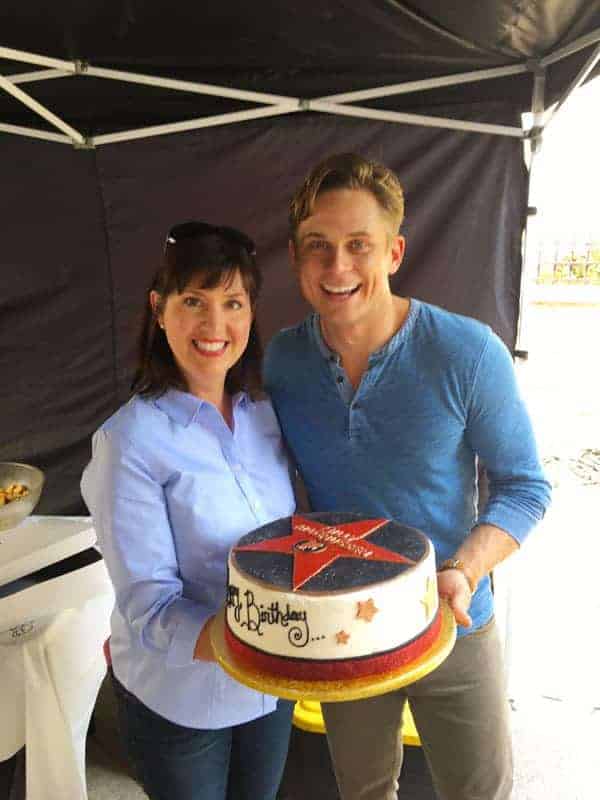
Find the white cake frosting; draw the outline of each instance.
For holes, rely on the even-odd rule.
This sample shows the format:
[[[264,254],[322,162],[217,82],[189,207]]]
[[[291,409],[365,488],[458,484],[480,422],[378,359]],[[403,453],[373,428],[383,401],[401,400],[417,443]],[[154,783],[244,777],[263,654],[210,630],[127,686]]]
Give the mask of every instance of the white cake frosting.
[[[431,543],[425,537],[422,558],[391,578],[363,586],[337,590],[318,591],[286,589],[255,577],[241,567],[234,548],[229,556],[228,602],[226,612],[226,624],[237,639],[250,647],[270,655],[319,661],[367,657],[399,648],[419,637],[432,623],[438,611],[438,599],[434,551]],[[360,540],[358,547],[369,544],[364,540]]]

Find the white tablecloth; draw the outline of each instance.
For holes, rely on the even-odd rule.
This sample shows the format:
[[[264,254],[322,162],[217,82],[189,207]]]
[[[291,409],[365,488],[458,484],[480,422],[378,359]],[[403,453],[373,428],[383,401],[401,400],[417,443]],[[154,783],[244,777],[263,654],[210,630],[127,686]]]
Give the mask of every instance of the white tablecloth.
[[[99,688],[106,671],[102,646],[109,634],[109,620],[115,596],[103,560],[101,560],[84,568],[86,584],[92,589],[90,598],[77,608],[68,608],[53,616],[45,626],[30,634],[17,638],[13,644],[0,644],[0,761],[8,759],[26,745],[26,800],[87,800],[85,773],[85,747],[87,731]]]

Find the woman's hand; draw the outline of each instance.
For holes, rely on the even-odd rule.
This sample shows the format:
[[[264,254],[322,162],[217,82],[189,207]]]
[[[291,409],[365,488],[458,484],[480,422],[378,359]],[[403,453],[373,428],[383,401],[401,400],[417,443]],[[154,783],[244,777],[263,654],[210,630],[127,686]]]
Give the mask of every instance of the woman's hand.
[[[212,662],[216,661],[210,638],[210,627],[214,619],[214,615],[207,620],[197,640],[194,650],[194,660],[198,660]]]

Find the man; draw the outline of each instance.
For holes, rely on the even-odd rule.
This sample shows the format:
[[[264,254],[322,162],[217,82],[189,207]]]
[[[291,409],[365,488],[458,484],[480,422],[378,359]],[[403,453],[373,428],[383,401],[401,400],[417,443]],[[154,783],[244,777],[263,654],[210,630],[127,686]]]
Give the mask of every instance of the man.
[[[315,511],[353,511],[391,518],[424,531],[434,543],[438,560],[438,585],[459,623],[457,644],[448,659],[434,672],[402,690],[361,701],[322,705],[331,753],[342,800],[391,800],[396,797],[402,754],[400,726],[405,698],[410,704],[439,796],[445,800],[507,800],[512,787],[512,757],[500,646],[494,623],[489,571],[516,549],[544,512],[551,492],[541,470],[529,420],[517,389],[512,362],[505,347],[486,325],[418,301],[392,294],[388,279],[401,266],[406,242],[398,232],[404,211],[402,187],[390,169],[351,153],[331,157],[314,168],[291,202],[289,253],[302,293],[315,312],[297,327],[279,332],[270,345],[265,363],[266,383]],[[477,459],[485,462],[490,484],[489,501],[477,517]]]

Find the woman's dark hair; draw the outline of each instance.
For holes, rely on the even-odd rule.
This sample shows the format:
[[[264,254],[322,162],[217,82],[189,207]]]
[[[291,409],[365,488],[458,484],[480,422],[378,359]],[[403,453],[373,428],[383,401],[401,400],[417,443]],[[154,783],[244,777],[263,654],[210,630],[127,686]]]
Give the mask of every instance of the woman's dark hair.
[[[173,226],[166,239],[161,266],[155,275],[150,288],[159,294],[159,308],[152,310],[146,296],[146,307],[138,347],[138,365],[132,384],[132,391],[143,396],[159,396],[172,387],[186,391],[186,383],[176,363],[164,331],[160,327],[158,318],[169,295],[183,292],[193,279],[199,279],[201,287],[209,289],[222,285],[229,285],[238,270],[254,313],[262,279],[255,260],[255,246],[251,239],[237,229],[196,221],[191,221]],[[239,391],[246,391],[253,400],[262,395],[261,371],[262,349],[254,315],[250,328],[248,345],[238,362],[228,371],[225,382],[226,391],[232,395]]]

